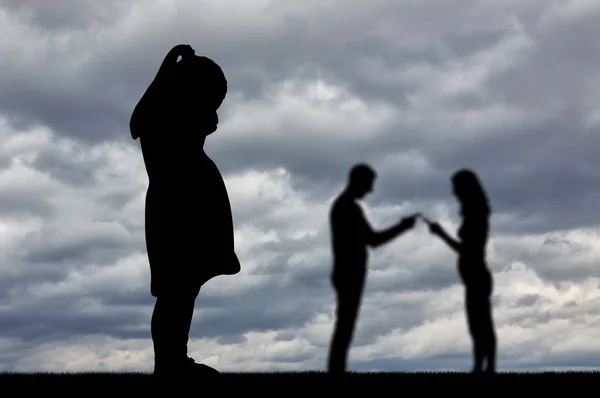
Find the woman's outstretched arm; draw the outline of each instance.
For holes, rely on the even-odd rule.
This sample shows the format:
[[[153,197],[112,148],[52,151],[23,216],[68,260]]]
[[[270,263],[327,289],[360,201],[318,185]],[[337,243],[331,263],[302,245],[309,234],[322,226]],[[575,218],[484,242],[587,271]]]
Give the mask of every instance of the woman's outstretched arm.
[[[428,225],[431,233],[438,236],[451,248],[456,252],[460,254],[461,250],[462,243],[459,241],[453,238],[436,222],[432,222],[423,217],[422,218]]]
[[[437,235],[451,248],[456,252],[460,254],[461,250],[462,244],[461,242],[453,238],[444,230],[440,227],[440,230]]]

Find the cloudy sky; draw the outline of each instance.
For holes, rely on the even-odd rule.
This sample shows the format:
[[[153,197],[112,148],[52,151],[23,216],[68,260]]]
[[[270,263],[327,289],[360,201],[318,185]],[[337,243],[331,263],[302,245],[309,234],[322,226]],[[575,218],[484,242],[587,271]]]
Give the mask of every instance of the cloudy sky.
[[[132,141],[128,128],[130,114],[171,47],[184,42],[221,65],[229,82],[229,92],[220,111],[220,128],[205,145],[224,175],[232,204],[241,274],[210,280],[197,300],[190,345],[191,356],[223,371],[324,370],[334,319],[334,296],[328,279],[331,268],[327,216],[332,199],[343,189],[350,166],[368,161],[380,174],[374,192],[362,205],[375,228],[384,228],[413,211],[422,211],[454,233],[458,225],[458,207],[451,194],[449,178],[456,169],[469,166],[479,174],[494,208],[488,254],[495,281],[494,312],[499,342],[498,370],[532,370],[600,367],[600,183],[596,177],[600,162],[600,83],[600,2],[593,0],[397,0],[279,0],[88,0],[0,0],[0,371],[151,371],[154,362],[149,327],[154,300],[149,291],[149,269],[145,250],[143,212],[147,179],[138,141]],[[350,371],[471,369],[471,352],[455,255],[418,223],[414,230],[385,247],[371,251],[370,271],[349,363]]]

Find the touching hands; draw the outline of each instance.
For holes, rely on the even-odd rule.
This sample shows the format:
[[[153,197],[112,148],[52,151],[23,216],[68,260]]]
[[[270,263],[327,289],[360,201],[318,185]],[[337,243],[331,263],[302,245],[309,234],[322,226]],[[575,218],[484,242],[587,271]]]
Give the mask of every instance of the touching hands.
[[[400,226],[405,230],[412,229],[416,223],[417,217],[424,221],[427,225],[431,234],[440,236],[444,235],[444,231],[440,224],[437,223],[428,219],[420,213],[416,213],[412,215],[401,219]]]

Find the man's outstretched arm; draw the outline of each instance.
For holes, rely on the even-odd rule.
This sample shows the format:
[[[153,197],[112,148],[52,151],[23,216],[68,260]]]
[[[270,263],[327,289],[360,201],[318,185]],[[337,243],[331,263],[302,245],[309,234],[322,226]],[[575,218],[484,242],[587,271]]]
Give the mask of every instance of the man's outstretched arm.
[[[412,215],[412,216],[403,218],[399,223],[385,230],[377,232],[373,230],[368,222],[361,213],[362,222],[364,226],[366,233],[367,244],[372,247],[377,247],[389,242],[406,231],[412,228],[414,225],[417,215]]]

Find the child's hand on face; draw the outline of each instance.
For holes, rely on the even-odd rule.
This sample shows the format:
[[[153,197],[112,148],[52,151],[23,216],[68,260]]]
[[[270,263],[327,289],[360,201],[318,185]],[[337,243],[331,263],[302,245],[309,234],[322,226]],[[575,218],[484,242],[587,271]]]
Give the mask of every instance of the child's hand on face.
[[[179,44],[174,47],[171,51],[175,52],[177,55],[182,57],[182,59],[190,57],[195,55],[195,52],[193,48],[188,44]]]

